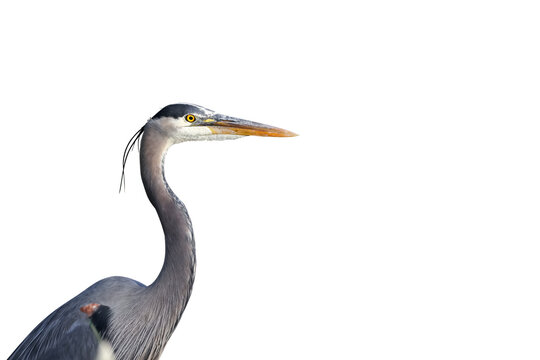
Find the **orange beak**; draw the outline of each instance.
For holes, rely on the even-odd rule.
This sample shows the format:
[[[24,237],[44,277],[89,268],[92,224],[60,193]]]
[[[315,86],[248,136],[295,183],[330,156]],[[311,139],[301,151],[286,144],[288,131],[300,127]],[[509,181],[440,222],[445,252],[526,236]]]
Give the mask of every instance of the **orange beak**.
[[[215,114],[212,118],[205,121],[204,125],[206,126],[215,134],[239,135],[244,136],[255,136],[278,137],[290,137],[297,136],[297,134],[287,130],[263,124],[245,120],[219,114]]]

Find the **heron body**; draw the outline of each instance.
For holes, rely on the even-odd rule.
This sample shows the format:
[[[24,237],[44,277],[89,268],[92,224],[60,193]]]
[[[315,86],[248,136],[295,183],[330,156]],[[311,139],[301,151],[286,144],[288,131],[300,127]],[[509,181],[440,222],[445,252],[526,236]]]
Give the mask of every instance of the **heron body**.
[[[249,135],[282,137],[296,135],[285,130],[219,114],[200,106],[188,104],[173,104],[164,108],[149,120],[128,145],[127,151],[141,135],[140,151],[141,177],[148,197],[159,217],[165,237],[165,257],[162,269],[154,282],[147,286],[126,277],[109,277],[97,282],[50,314],[24,340],[7,360],[66,359],[96,360],[99,342],[90,325],[91,319],[79,309],[90,303],[103,304],[108,309],[107,324],[100,335],[111,345],[116,360],[158,359],[178,323],[190,297],[194,279],[196,262],[194,237],[191,222],[186,208],[167,184],[164,172],[164,161],[167,151],[172,145],[187,141],[233,139]]]

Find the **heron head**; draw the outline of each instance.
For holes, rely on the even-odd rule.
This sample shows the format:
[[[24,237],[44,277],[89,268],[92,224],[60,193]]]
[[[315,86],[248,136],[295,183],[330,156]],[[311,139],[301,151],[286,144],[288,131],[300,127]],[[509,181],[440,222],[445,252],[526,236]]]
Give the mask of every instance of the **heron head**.
[[[165,135],[171,138],[174,143],[189,141],[208,140],[218,140],[235,139],[244,136],[252,135],[256,136],[285,137],[296,136],[296,134],[283,129],[237,118],[217,113],[209,109],[197,105],[180,103],[166,106],[150,119],[146,125],[155,126]]]
[[[157,113],[140,129],[135,133],[129,141],[124,151],[122,166],[122,175],[120,185],[121,190],[125,180],[124,171],[129,154],[146,130],[151,128],[158,131],[162,136],[168,139],[168,146],[174,144],[188,141],[211,140],[220,140],[235,139],[244,136],[289,137],[296,136],[296,134],[287,130],[271,126],[224,115],[198,105],[180,103],[166,106]]]

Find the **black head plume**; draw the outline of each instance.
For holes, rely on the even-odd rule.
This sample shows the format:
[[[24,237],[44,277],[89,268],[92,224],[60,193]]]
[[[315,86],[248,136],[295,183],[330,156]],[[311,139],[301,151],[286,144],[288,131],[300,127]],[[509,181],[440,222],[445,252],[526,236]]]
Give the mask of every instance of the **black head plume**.
[[[147,125],[145,125],[134,134],[131,138],[126,146],[126,147],[123,154],[122,167],[122,172],[120,185],[119,192],[121,192],[123,186],[125,191],[125,168],[129,154],[133,149],[136,143],[137,145],[138,143],[138,147],[140,150],[140,138],[144,132],[145,126]]]

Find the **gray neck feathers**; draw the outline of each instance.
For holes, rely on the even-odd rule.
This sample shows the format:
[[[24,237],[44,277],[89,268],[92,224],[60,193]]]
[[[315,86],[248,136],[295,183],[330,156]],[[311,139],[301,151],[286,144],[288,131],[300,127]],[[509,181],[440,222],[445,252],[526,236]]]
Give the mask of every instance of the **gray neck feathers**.
[[[141,169],[141,176],[148,198],[156,210],[162,225],[165,237],[165,260],[161,271],[156,280],[141,293],[133,306],[133,310],[139,312],[144,319],[146,339],[138,339],[148,344],[141,349],[141,358],[150,359],[156,359],[161,353],[166,343],[176,326],[189,299],[194,279],[196,259],[195,254],[195,246],[190,218],[184,205],[171,190],[164,177],[164,160],[167,150],[172,144],[169,138],[148,123],[142,138],[140,155]]]

